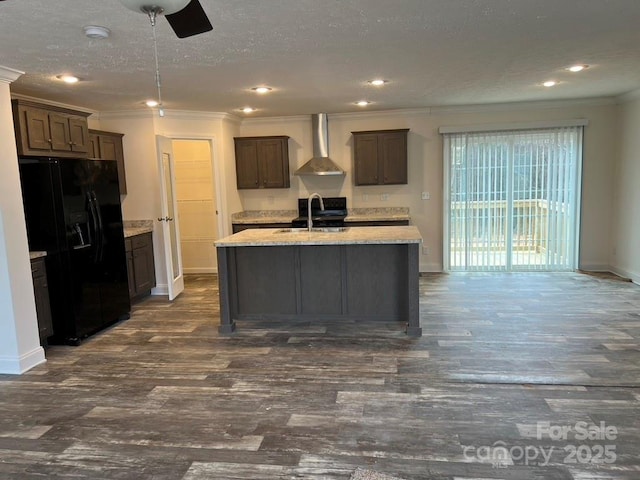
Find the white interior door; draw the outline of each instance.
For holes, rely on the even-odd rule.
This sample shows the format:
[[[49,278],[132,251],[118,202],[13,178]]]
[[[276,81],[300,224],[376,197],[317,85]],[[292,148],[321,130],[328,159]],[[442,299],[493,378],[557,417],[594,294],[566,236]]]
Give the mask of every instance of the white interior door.
[[[174,175],[174,162],[172,146],[172,140],[162,136],[156,136],[157,140],[158,156],[161,187],[162,205],[162,215],[157,219],[162,223],[166,266],[169,301],[175,299],[184,289],[184,282],[180,242],[180,235]]]

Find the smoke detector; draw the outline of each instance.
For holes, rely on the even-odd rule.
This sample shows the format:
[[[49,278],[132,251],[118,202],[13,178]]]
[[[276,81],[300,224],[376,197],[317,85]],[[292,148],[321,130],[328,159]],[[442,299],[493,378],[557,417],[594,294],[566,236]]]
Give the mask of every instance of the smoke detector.
[[[90,25],[84,27],[84,31],[86,36],[93,39],[104,39],[110,37],[110,31],[108,28],[101,26]]]

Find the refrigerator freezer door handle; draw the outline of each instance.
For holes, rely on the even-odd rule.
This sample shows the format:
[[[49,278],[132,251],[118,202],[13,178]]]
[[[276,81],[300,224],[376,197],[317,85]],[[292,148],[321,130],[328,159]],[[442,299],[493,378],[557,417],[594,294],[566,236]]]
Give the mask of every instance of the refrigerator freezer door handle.
[[[97,263],[99,259],[101,237],[101,233],[98,222],[98,218],[96,214],[96,211],[91,192],[86,192],[87,204],[87,210],[91,218],[91,222],[93,229],[93,233],[94,239],[93,243],[95,246],[94,258],[94,262]]]
[[[99,231],[98,244],[98,261],[102,261],[104,253],[104,228],[101,214],[100,207],[95,191],[91,191],[91,196],[96,214]]]

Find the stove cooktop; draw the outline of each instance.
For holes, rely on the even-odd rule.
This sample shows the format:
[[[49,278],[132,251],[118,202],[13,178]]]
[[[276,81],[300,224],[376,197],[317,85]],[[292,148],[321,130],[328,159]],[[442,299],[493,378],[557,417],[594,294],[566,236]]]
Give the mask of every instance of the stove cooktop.
[[[312,220],[314,225],[326,227],[333,226],[339,227],[344,225],[344,220],[347,214],[347,210],[346,197],[328,197],[323,199],[324,211],[320,207],[320,203],[318,198],[314,197],[312,200],[311,207]],[[308,217],[308,198],[302,198],[298,200],[298,210],[299,216],[292,221],[292,226],[300,228],[307,227]]]

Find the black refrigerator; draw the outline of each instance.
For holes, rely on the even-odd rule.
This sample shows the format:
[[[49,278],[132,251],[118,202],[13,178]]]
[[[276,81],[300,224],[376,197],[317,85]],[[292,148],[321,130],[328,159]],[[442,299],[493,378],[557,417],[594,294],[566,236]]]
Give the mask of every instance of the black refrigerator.
[[[116,161],[56,158],[38,158],[20,157],[19,164],[24,208],[30,251],[47,251],[45,258],[54,332],[48,343],[77,345],[86,337],[120,320],[129,318],[130,307],[125,246]]]

